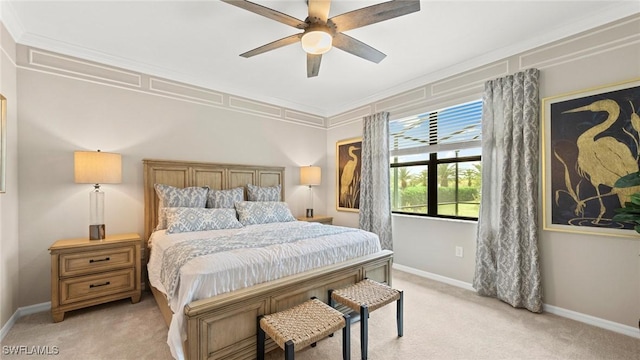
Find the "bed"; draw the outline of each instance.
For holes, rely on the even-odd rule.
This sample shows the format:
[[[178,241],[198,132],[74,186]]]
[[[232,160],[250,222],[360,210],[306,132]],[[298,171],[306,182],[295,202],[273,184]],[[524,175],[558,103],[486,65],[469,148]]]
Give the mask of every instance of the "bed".
[[[224,190],[253,185],[261,187],[281,187],[280,200],[284,200],[284,167],[277,167],[160,160],[144,160],[145,226],[145,261],[150,261],[146,286],[150,288],[169,328],[168,341],[175,357],[193,359],[255,359],[256,316],[283,310],[303,302],[313,296],[327,301],[327,290],[352,284],[366,277],[391,284],[392,252],[372,248],[372,239],[358,230],[303,222],[255,224],[240,228],[172,234],[168,240],[165,231],[154,231],[158,222],[159,203],[154,184],[162,184],[179,188],[206,186],[215,190]],[[157,266],[167,245],[195,240],[206,242],[217,236],[231,242],[260,232],[265,235],[260,238],[275,242],[267,247],[251,247],[226,258],[220,253],[209,254],[206,261],[196,259],[186,263],[181,270],[184,274],[173,292],[173,286],[163,286],[158,280],[159,274]],[[190,284],[191,272],[205,272],[191,263],[199,261],[203,264],[231,264],[221,271],[236,269],[226,273],[206,273]],[[270,258],[278,270],[273,275],[252,260]],[[241,271],[235,265],[236,257],[247,258],[253,267]],[[293,241],[280,240],[275,234],[289,232],[303,234]],[[276,253],[302,252],[295,256],[266,255],[265,248],[277,249]],[[243,278],[244,284],[237,285],[222,279]],[[269,340],[266,345],[267,351],[274,349],[276,344]],[[172,277],[164,274],[166,280]]]

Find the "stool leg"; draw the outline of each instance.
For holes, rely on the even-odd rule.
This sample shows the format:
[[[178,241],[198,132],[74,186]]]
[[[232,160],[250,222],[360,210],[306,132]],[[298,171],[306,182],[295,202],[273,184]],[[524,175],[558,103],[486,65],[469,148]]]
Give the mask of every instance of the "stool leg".
[[[293,341],[289,340],[285,343],[285,360],[294,360],[294,345]]]
[[[332,298],[332,295],[333,289],[329,289],[328,292],[328,305],[333,308],[335,308],[335,302]],[[329,335],[329,337],[333,337],[334,334],[333,333]]]
[[[343,316],[345,320],[345,327],[343,328],[342,339],[343,356],[343,360],[350,360],[350,325],[351,325],[350,321],[350,317],[348,314],[344,314]]]
[[[261,318],[262,319],[263,315],[259,315],[257,319],[257,343],[256,356],[258,360],[264,360],[265,354],[265,333],[263,329],[261,328],[260,323]]]
[[[361,317],[360,321],[361,327],[361,354],[362,360],[367,360],[368,344],[368,322],[369,314],[367,306],[361,306],[360,310],[360,317]]]
[[[335,302],[332,298],[333,289],[329,289],[328,292],[328,305],[333,308],[335,308]]]
[[[403,293],[404,292],[400,291],[400,297],[397,301],[397,325],[398,337],[402,337],[403,335]]]

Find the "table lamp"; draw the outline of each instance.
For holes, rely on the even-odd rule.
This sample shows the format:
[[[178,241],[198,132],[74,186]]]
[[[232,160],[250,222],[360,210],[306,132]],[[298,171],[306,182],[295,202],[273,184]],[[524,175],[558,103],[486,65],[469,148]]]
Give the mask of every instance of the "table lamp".
[[[313,218],[313,201],[312,186],[316,186],[321,184],[321,168],[316,166],[309,166],[305,167],[300,167],[300,185],[309,185],[309,206],[306,210],[306,218]]]
[[[90,217],[89,236],[90,240],[100,240],[105,238],[104,209],[104,193],[100,189],[100,184],[114,184],[121,183],[122,175],[121,158],[120,154],[102,152],[99,150],[95,152],[91,151],[78,151],[74,152],[74,171],[75,183],[94,184],[94,189],[90,194]]]

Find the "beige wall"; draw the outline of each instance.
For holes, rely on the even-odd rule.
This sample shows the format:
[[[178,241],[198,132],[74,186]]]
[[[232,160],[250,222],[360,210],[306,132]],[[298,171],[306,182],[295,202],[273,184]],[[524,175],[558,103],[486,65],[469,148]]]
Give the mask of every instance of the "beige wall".
[[[20,167],[19,248],[20,276],[19,304],[23,306],[50,301],[48,246],[57,239],[88,236],[88,196],[92,185],[73,183],[73,151],[78,150],[100,150],[121,153],[123,160],[123,180],[121,184],[101,186],[106,194],[105,219],[107,233],[143,232],[143,177],[141,160],[145,158],[285,166],[285,195],[294,215],[302,215],[306,207],[307,189],[299,184],[299,166],[325,164],[326,130],[321,126],[305,123],[316,118],[302,114],[293,114],[284,109],[167,81],[44,52],[18,45],[19,110],[20,114],[18,148]],[[318,213],[325,213],[325,192],[318,187],[314,205]]]
[[[329,213],[339,225],[357,226],[357,214],[335,211],[335,141],[361,135],[361,117],[385,109],[398,117],[480,98],[484,81],[532,67],[541,69],[541,97],[620,81],[640,76],[640,47],[638,40],[639,16],[568,39],[562,46],[549,45],[449,77],[328,119],[329,131],[323,129],[324,119],[315,116],[170,82],[140,74],[18,46],[18,54],[7,32],[2,30],[0,65],[0,91],[9,98],[9,152],[7,194],[0,195],[0,302],[0,322],[4,324],[17,307],[49,301],[49,268],[48,246],[57,239],[87,235],[89,186],[73,183],[73,150],[99,149],[123,154],[123,184],[105,186],[107,232],[143,231],[142,158],[180,159],[287,166],[286,187],[287,200],[295,214],[302,214],[306,204],[305,188],[298,186],[298,166],[311,164],[323,166],[323,186],[314,189],[316,213]],[[640,311],[640,240],[541,231],[540,243],[545,303],[635,327]],[[475,223],[399,216],[394,216],[395,260],[398,264],[468,283],[472,282],[475,250]],[[462,259],[454,257],[455,246],[463,246],[465,255]]]
[[[18,136],[17,111],[17,87],[15,57],[15,43],[1,22],[0,24],[0,92],[7,100],[7,123],[6,148],[7,152],[6,175],[6,193],[0,194],[0,328],[5,325],[18,307],[19,277],[18,236],[18,155],[17,141]]]
[[[481,98],[485,81],[532,67],[540,68],[540,98],[623,81],[640,77],[640,16],[636,15],[605,26],[437,81],[328,119],[330,128],[327,135],[327,168],[335,169],[335,141],[361,135],[361,117],[380,111],[390,111],[392,119]],[[545,231],[541,228],[539,241],[544,300],[545,304],[589,315],[628,326],[631,332],[636,327],[640,316],[640,235],[633,238],[573,234]],[[406,216],[393,216],[395,263],[438,276],[444,276],[467,284],[472,283],[475,264],[475,245],[476,223]],[[328,197],[329,214],[335,216],[337,224],[352,225],[357,224],[357,214],[335,211],[335,198]],[[455,246],[463,246],[464,258],[455,257]],[[328,191],[335,194],[335,183]]]

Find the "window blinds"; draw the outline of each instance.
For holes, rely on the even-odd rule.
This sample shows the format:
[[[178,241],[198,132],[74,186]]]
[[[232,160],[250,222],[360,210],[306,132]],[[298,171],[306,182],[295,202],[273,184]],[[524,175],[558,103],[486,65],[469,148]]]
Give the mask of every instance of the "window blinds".
[[[401,119],[390,121],[390,156],[398,156],[429,153],[443,151],[457,150],[480,147],[481,141],[482,99],[471,102]]]

